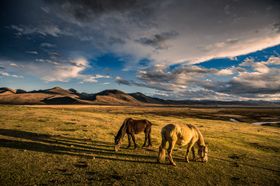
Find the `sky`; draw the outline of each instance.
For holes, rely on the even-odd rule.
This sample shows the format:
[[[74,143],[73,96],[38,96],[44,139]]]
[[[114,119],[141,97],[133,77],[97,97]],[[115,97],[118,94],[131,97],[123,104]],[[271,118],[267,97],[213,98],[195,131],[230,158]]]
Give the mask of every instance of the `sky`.
[[[127,92],[141,92],[147,95],[166,99],[219,100],[262,100],[271,101],[280,100],[280,4],[279,0],[144,0],[27,0],[23,1],[13,0],[1,0],[0,8],[0,87],[8,87],[16,89],[34,90],[50,88],[56,86],[67,88],[73,88],[81,92],[93,93],[108,89],[117,89]]]

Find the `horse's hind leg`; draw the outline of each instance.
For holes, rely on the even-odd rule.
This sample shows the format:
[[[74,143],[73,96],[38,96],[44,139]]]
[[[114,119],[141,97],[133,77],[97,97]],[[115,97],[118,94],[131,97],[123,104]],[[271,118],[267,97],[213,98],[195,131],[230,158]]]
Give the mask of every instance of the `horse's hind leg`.
[[[142,147],[142,148],[146,146],[147,141],[148,137],[148,133],[146,129],[145,131],[145,138],[144,143]]]
[[[162,160],[165,160],[165,154],[167,146],[167,141],[163,138],[160,146],[159,147],[158,159],[156,160],[160,163],[164,161]]]
[[[151,129],[150,127],[148,134],[148,147],[151,147],[152,146],[151,139]]]
[[[196,160],[196,158],[194,146],[193,145],[192,150],[193,160]]]
[[[131,136],[134,143],[134,149],[138,148],[138,144],[137,146],[135,139],[135,136],[132,132]]]
[[[168,156],[168,158],[170,162],[173,166],[176,166],[176,164],[173,160],[172,155],[172,153],[176,143],[176,140],[173,139],[169,141]]]

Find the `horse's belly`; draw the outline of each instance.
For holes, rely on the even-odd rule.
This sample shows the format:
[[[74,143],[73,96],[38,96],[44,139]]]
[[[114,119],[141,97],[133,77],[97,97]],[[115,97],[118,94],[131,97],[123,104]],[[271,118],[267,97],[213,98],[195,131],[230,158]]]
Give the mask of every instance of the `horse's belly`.
[[[184,146],[188,144],[188,141],[187,141],[180,139],[178,141],[177,139],[177,144],[180,146]]]

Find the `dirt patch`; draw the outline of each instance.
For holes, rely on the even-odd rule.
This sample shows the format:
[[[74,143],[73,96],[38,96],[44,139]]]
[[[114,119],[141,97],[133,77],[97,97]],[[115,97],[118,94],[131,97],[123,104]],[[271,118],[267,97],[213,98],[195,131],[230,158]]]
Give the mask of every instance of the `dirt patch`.
[[[258,149],[259,150],[273,152],[279,152],[280,150],[278,147],[269,146],[260,144],[255,142],[251,143],[249,143],[250,145],[251,146]]]
[[[228,157],[231,159],[236,160],[240,160],[246,158],[246,154],[234,154],[236,153],[229,155]]]

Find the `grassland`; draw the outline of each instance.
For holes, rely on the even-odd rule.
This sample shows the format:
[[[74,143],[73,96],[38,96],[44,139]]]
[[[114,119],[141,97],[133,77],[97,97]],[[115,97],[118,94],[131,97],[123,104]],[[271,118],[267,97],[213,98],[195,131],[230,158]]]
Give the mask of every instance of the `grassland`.
[[[102,106],[0,106],[0,185],[131,185],[280,185],[280,138],[280,128],[271,126],[257,126],[249,123],[263,120],[274,121],[279,119],[280,109],[240,108],[203,108],[149,107]],[[167,164],[156,164],[157,151],[160,141],[160,130],[166,123],[192,123],[200,128],[209,146],[209,162],[205,164],[197,162],[184,163],[184,156],[185,148],[177,148],[173,155],[178,166],[174,167]],[[122,149],[115,154],[113,147],[113,137],[126,117],[145,118],[151,121],[154,125],[152,131],[153,149]],[[138,134],[137,139],[138,144],[143,143],[143,134]],[[229,118],[234,118],[240,122],[230,122]],[[127,139],[125,138],[124,147],[127,143]]]

